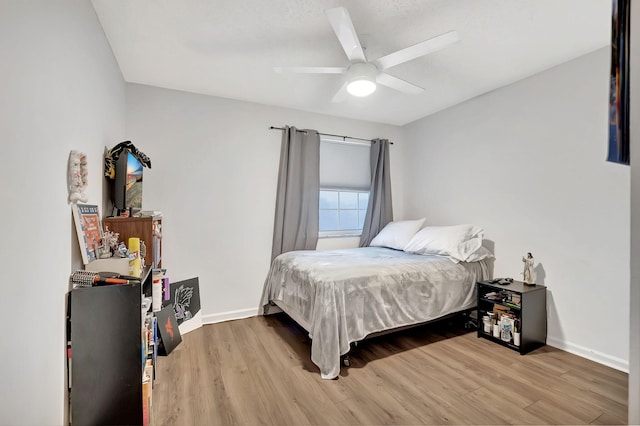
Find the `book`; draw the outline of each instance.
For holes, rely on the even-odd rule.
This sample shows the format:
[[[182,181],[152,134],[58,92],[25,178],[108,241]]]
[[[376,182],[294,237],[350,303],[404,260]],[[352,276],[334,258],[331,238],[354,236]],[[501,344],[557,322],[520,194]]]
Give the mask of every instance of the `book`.
[[[152,217],[155,219],[161,219],[162,217],[162,212],[160,211],[140,211],[138,214],[139,217]]]
[[[145,426],[150,425],[151,421],[151,407],[152,389],[151,378],[149,377],[145,367],[145,371],[143,375],[142,388],[142,408],[143,420],[142,425]]]
[[[74,203],[72,209],[75,225],[80,247],[83,263],[85,265],[98,258],[98,248],[102,246],[103,230],[97,205],[78,204]]]

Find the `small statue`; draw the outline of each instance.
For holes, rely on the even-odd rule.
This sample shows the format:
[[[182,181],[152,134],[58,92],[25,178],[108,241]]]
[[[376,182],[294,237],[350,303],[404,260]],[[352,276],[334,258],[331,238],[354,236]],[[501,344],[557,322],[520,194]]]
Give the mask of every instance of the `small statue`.
[[[119,242],[119,244],[114,253],[115,257],[125,258],[129,258],[131,256],[130,255],[129,251],[124,242]]]
[[[523,279],[523,283],[531,285],[535,285],[534,280],[534,271],[533,269],[534,259],[531,252],[528,252],[526,257],[523,257],[522,260],[524,264]]]
[[[144,260],[146,257],[147,250],[145,242],[142,239],[140,242],[140,254],[139,254],[142,262],[144,265]]]
[[[111,251],[109,246],[103,243],[103,245],[96,247],[96,252],[97,258],[101,259],[105,259],[113,257],[112,256]]]
[[[68,161],[68,173],[67,178],[69,199],[69,203],[75,203],[80,202],[87,203],[88,198],[85,192],[88,184],[87,178],[88,174],[87,169],[87,159],[86,154],[73,150],[70,153]]]
[[[110,231],[106,225],[105,227],[103,241],[104,245],[108,248],[110,253],[116,253],[118,249],[119,243],[119,233],[114,232]]]

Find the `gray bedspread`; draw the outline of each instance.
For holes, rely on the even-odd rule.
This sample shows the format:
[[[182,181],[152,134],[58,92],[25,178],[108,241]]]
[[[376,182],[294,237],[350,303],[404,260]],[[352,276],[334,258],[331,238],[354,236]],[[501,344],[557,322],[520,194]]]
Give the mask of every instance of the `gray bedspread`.
[[[322,378],[329,379],[337,377],[340,370],[340,355],[347,353],[351,343],[362,339],[372,333],[431,320],[476,306],[475,282],[489,277],[485,261],[470,263],[455,263],[445,257],[417,255],[380,247],[365,247],[361,248],[326,251],[297,251],[281,254],[273,262],[266,281],[261,303],[263,307],[273,301],[287,308],[283,309],[305,327],[311,339],[311,359],[320,369]]]

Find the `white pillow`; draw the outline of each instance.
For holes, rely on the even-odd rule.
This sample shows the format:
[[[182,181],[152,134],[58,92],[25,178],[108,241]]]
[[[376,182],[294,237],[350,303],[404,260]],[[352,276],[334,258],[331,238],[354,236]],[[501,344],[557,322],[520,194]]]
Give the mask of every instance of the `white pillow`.
[[[479,249],[474,252],[468,257],[467,256],[466,262],[475,262],[488,258],[493,258],[495,257],[487,247],[481,246]]]
[[[447,256],[457,262],[464,261],[481,247],[484,231],[482,228],[472,225],[456,225],[452,226],[428,226],[417,232],[404,248],[405,251],[417,254]]]
[[[426,218],[422,218],[415,220],[396,221],[388,223],[374,238],[369,245],[372,246],[377,246],[386,247],[402,251],[405,246],[422,226]]]

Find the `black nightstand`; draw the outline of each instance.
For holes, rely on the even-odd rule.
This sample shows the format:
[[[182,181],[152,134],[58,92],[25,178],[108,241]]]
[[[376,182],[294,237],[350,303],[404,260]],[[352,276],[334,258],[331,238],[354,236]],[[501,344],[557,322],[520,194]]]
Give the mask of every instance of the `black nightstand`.
[[[482,337],[524,354],[543,346],[546,344],[547,328],[546,305],[546,287],[542,285],[527,285],[517,280],[508,285],[501,285],[483,281],[476,284],[477,295],[478,321],[478,338]],[[513,339],[507,343],[500,338],[493,337],[492,333],[484,333],[483,317],[489,312],[493,312],[496,305],[505,308],[517,319],[520,325],[520,344],[516,345]],[[498,294],[493,298],[487,296],[491,292]],[[520,304],[516,302],[520,297]]]

